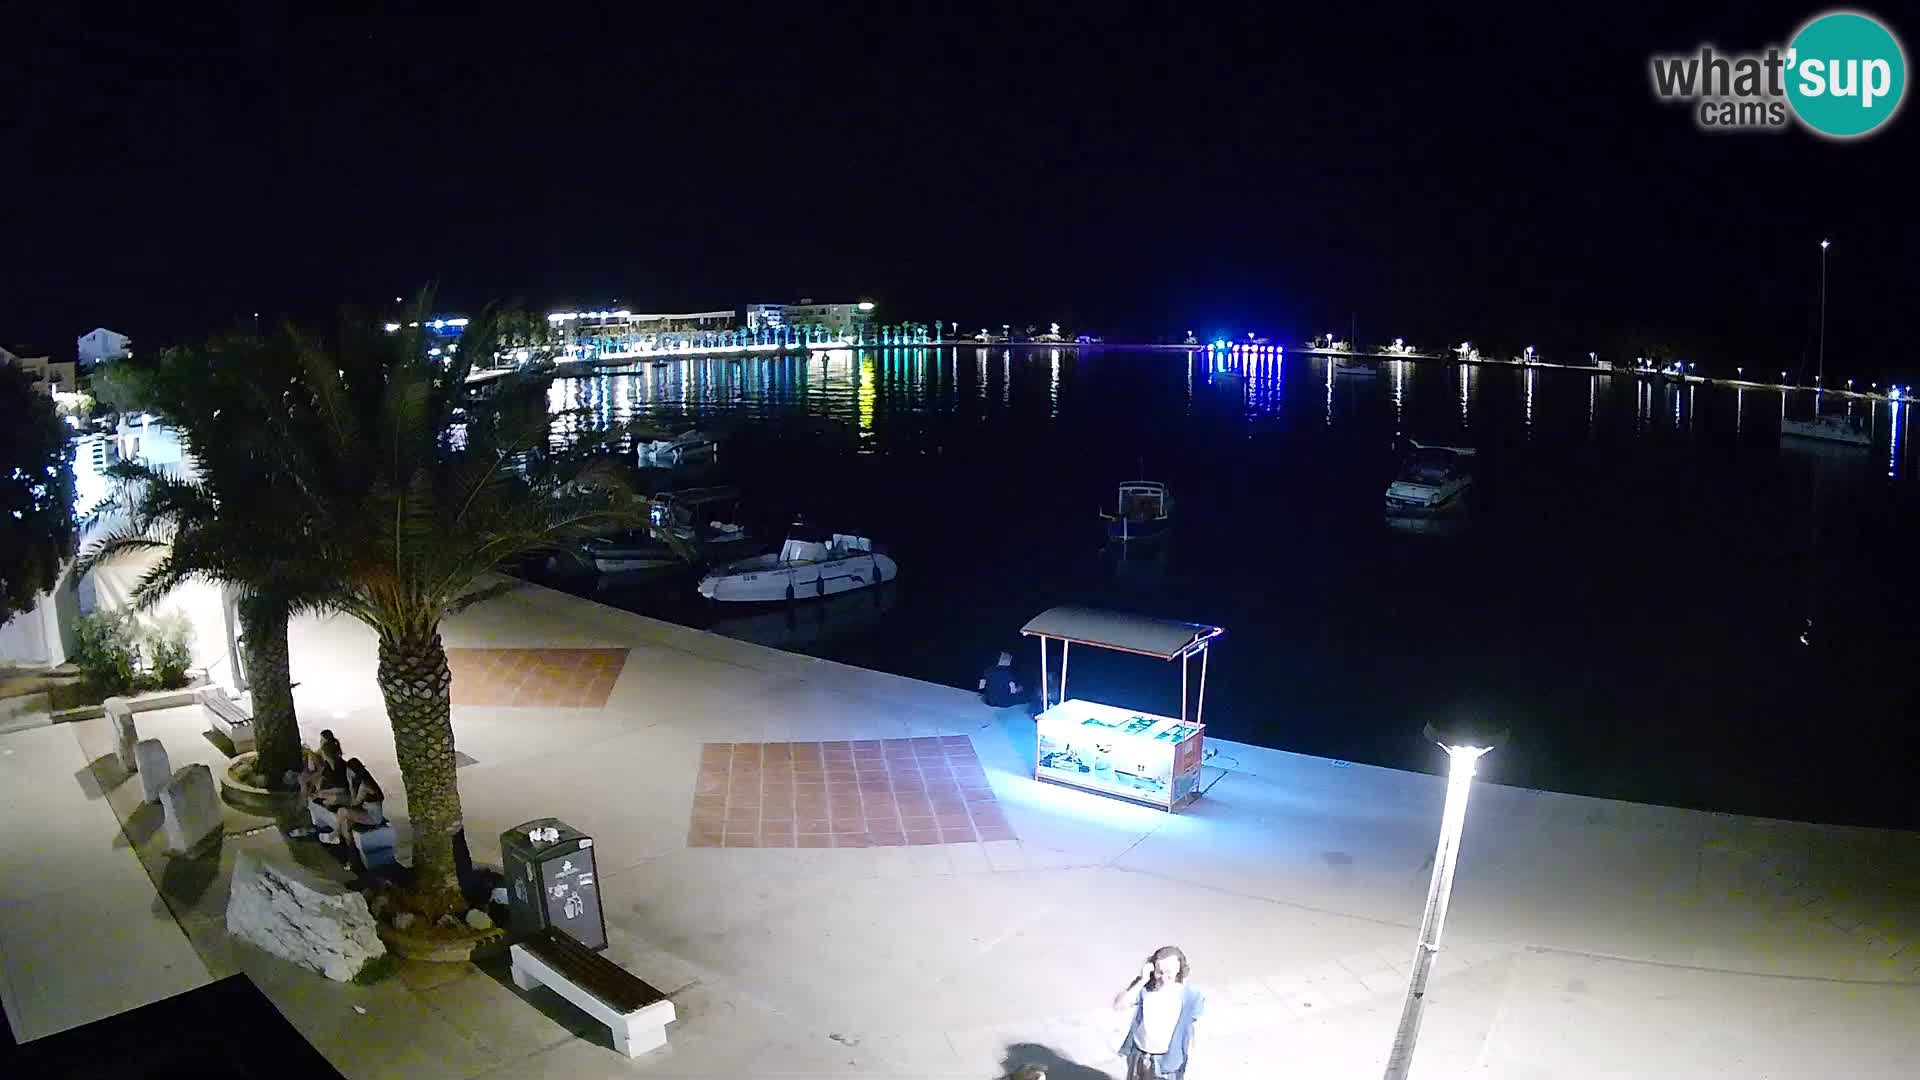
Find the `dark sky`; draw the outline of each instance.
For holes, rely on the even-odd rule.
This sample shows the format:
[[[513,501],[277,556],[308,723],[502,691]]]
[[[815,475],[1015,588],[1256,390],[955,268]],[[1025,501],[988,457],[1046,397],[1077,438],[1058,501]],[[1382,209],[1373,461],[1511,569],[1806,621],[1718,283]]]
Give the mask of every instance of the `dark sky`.
[[[1362,336],[1615,352],[1626,333],[1652,334],[1715,364],[1798,368],[1813,349],[1821,236],[1830,235],[1829,369],[1920,374],[1894,350],[1913,298],[1919,118],[1910,109],[1872,139],[1836,145],[1801,132],[1708,136],[1649,92],[1648,55],[1713,42],[1733,50],[1782,41],[1818,7],[1535,4],[1531,14],[1439,4],[1401,11],[1340,3],[1332,13],[1207,18],[1169,4],[1148,18],[1032,2],[1011,19],[962,5],[728,7],[710,17],[669,15],[649,3],[636,21],[535,6],[501,19],[324,11],[140,20],[20,11],[7,16],[0,342],[35,341],[56,349],[101,323],[154,345],[196,335],[254,312],[309,315],[438,283],[447,310],[496,299],[654,309],[734,307],[757,300],[869,296],[892,318],[1063,323],[1119,335],[1259,329],[1292,339],[1357,323]]]

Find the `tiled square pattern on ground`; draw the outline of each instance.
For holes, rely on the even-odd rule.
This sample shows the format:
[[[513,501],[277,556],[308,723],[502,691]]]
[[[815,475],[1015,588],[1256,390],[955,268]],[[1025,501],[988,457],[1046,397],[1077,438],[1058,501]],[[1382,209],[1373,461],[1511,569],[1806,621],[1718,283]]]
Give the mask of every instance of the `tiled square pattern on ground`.
[[[447,657],[452,676],[451,703],[466,706],[561,706],[603,708],[628,656],[627,648],[447,648]]]
[[[921,845],[1015,839],[967,736],[945,736],[895,739],[788,743],[707,743],[703,748],[688,841],[693,847],[860,847]]]

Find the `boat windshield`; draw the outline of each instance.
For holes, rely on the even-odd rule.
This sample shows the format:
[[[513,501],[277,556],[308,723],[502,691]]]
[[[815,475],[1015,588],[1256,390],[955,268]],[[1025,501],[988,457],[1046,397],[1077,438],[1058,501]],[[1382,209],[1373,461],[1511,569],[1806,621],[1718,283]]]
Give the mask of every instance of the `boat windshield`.
[[[1408,462],[1401,475],[1401,480],[1425,484],[1440,484],[1452,479],[1456,474],[1456,468],[1451,456],[1418,457]]]

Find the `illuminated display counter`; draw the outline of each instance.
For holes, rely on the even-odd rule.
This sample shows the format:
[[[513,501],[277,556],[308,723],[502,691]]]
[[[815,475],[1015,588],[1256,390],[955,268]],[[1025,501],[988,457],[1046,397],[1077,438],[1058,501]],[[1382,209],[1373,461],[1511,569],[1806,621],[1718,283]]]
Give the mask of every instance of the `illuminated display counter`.
[[[1203,752],[1204,725],[1077,699],[1068,699],[1041,713],[1036,719],[1038,739],[1035,778],[1173,810],[1197,796]]]

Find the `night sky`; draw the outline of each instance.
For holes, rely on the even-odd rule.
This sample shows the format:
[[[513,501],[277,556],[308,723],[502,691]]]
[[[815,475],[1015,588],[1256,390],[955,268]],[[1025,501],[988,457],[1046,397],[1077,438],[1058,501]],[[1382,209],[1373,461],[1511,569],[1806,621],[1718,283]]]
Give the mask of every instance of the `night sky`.
[[[501,19],[323,11],[152,21],[18,9],[7,17],[0,343],[34,342],[64,353],[76,335],[104,323],[149,346],[186,339],[253,314],[313,317],[346,302],[379,303],[437,281],[446,311],[514,297],[536,307],[623,304],[639,311],[726,308],[760,300],[871,297],[891,319],[1045,323],[1120,337],[1259,330],[1288,341],[1357,325],[1361,337],[1616,354],[1643,334],[1717,367],[1812,368],[1821,236],[1832,237],[1827,367],[1837,375],[1920,374],[1910,353],[1895,357],[1914,292],[1916,124],[1911,108],[1872,138],[1846,145],[1788,132],[1710,136],[1650,93],[1647,57],[1713,42],[1733,51],[1781,42],[1819,7],[1715,4],[1693,13],[1610,4],[1575,22],[1555,5],[1499,14],[1440,4],[1404,13],[1349,4],[1309,18],[1275,4],[1262,19],[1230,22],[1167,5],[1147,19],[1030,3],[1012,20],[960,5],[734,7],[708,18],[646,9],[633,22],[530,6]]]

